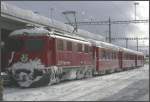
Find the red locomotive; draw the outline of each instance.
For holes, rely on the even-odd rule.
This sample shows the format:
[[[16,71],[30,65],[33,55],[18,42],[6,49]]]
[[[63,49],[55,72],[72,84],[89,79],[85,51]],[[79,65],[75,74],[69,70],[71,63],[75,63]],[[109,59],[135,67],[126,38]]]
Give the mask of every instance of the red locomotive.
[[[55,83],[57,83],[63,80],[79,79],[91,77],[94,75],[97,75],[106,73],[110,73],[112,72],[135,67],[139,66],[143,66],[144,55],[142,53],[119,47],[105,42],[97,41],[91,41],[83,38],[76,35],[70,35],[65,32],[59,31],[55,29],[49,29],[49,30],[42,28],[30,28],[26,29],[22,29],[13,31],[10,35],[12,42],[10,43],[13,47],[7,57],[8,59],[8,71],[12,78],[17,82],[20,87],[30,87]]]

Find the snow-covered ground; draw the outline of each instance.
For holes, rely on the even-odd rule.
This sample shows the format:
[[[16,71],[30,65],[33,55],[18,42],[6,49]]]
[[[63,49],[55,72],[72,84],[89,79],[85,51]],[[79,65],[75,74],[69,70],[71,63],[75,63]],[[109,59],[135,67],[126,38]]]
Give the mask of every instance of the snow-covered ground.
[[[105,100],[109,101],[114,100],[120,100],[133,101],[131,100],[138,101],[148,101],[149,99],[149,65],[145,65],[145,66],[140,68],[123,72],[110,74],[108,75],[100,76],[88,79],[71,81],[67,82],[63,82],[59,84],[50,86],[46,86],[37,88],[30,88],[26,89],[14,88],[5,88],[4,93],[3,91],[4,100],[13,101],[43,101],[41,100],[48,101],[98,101]]]

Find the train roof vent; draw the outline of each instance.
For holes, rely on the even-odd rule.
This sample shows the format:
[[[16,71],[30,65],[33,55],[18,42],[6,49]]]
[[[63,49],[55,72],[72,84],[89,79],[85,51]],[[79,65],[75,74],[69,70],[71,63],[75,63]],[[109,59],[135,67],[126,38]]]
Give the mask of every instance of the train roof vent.
[[[36,28],[36,26],[32,24],[26,24],[25,27],[25,29],[29,29]]]

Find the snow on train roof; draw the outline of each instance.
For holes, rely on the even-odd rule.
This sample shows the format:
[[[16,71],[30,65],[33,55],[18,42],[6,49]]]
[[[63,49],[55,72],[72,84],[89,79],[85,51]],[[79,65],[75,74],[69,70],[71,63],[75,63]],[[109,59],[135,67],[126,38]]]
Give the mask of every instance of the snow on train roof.
[[[7,14],[15,17],[30,21],[31,22],[33,22],[46,26],[59,29],[60,30],[67,31],[65,32],[70,32],[70,33],[72,32],[74,28],[71,26],[55,20],[53,18],[53,20],[49,18],[42,16],[38,14],[36,14],[30,10],[25,10],[9,4],[2,2],[1,5],[1,13]],[[84,37],[88,38],[87,37],[98,40],[104,40],[104,37],[100,36],[100,35],[88,32],[88,31],[83,30],[79,29],[78,28],[78,32],[75,34],[78,34],[83,37]],[[93,36],[93,34],[94,34],[94,36],[97,36],[95,37],[93,37]]]
[[[140,55],[144,55],[144,53],[137,51],[125,48],[121,47],[120,46],[120,50],[123,51],[131,53]]]
[[[35,28],[22,29],[16,30],[12,32],[11,32],[9,36],[19,36],[23,35],[30,36],[48,36],[56,38],[68,40],[76,42],[78,42],[91,45],[91,43],[86,39],[82,37],[75,35],[70,35],[65,32],[66,33],[62,33],[64,32],[60,33],[54,31],[56,30],[50,31],[42,27],[37,28],[39,27],[37,27],[33,27]]]
[[[25,35],[24,34],[32,36],[45,35],[46,35],[50,32],[48,30],[41,28],[31,28],[33,29],[30,28],[28,29],[22,29],[16,30],[10,33],[10,36]]]
[[[125,48],[115,45],[111,44],[106,42],[98,41],[91,40],[92,43],[97,46],[101,48],[109,48],[114,50],[127,52],[136,54],[141,55],[145,55],[141,52],[137,51]]]
[[[106,48],[115,50],[119,51],[119,46],[115,45],[105,42],[101,41],[97,41],[91,40],[92,44],[94,44],[94,45],[99,47],[102,48]]]

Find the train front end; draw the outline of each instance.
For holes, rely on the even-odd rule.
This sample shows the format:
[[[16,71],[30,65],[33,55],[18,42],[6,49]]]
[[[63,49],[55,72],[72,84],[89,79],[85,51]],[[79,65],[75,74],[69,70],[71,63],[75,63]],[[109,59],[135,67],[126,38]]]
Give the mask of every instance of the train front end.
[[[46,58],[46,51],[45,53],[47,46],[46,48],[47,36],[45,36],[49,33],[48,31],[40,28],[35,28],[31,29],[25,29],[17,30],[13,32],[10,34],[10,38],[11,40],[9,44],[10,44],[11,50],[9,54],[9,65],[8,71],[11,76],[12,79],[21,87],[30,87],[37,86],[40,84],[44,84],[48,83],[48,77],[46,81],[45,78],[45,74]]]

